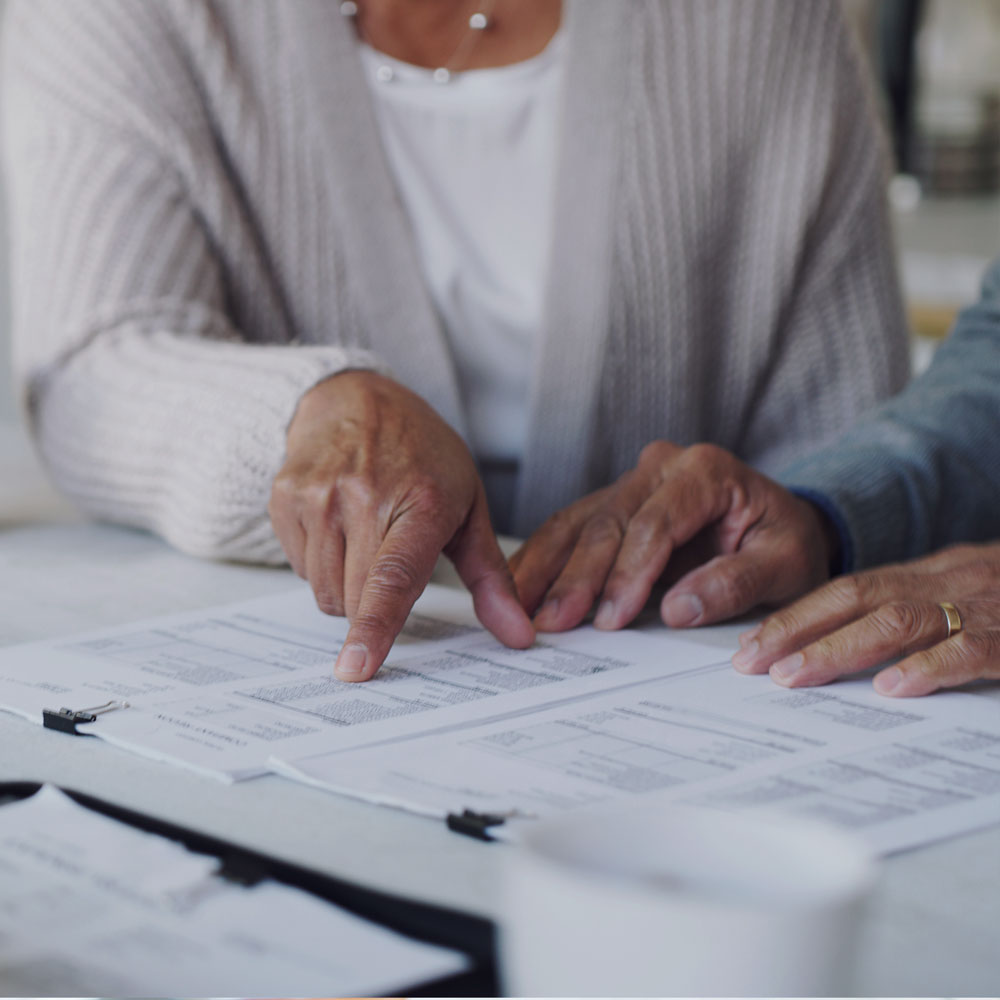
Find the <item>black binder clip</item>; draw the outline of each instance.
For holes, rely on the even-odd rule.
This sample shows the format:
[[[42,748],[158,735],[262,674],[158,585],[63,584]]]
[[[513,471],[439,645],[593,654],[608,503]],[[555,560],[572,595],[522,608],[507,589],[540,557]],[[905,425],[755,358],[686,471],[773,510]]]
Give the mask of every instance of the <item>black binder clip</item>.
[[[95,722],[99,715],[112,711],[129,707],[128,702],[112,700],[103,705],[91,708],[76,710],[64,707],[57,711],[43,708],[43,726],[47,728],[75,735],[85,735],[77,730],[77,725]]]
[[[461,814],[449,813],[446,820],[448,829],[480,840],[489,841],[494,840],[489,831],[491,827],[503,825],[506,820],[506,816],[484,813],[478,813],[472,810],[466,809]]]

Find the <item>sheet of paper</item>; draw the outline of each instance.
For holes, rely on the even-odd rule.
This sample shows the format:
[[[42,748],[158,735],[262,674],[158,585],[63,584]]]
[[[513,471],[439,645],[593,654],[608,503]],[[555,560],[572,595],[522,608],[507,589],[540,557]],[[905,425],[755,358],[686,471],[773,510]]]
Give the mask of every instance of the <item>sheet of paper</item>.
[[[735,810],[778,809],[827,820],[854,829],[885,854],[1000,821],[1000,701],[948,692],[922,699],[894,700],[875,695],[867,679],[796,691],[776,687],[769,678],[740,676],[725,664],[654,679],[499,721],[355,752],[329,753],[273,765],[282,773],[337,792],[434,815],[471,809],[511,817],[497,835],[516,839],[518,825],[549,814],[643,796],[683,800],[709,808]]]
[[[676,636],[657,641],[638,633],[605,633],[586,627],[563,635],[542,637],[530,650],[507,650],[477,624],[468,593],[436,586],[427,588],[377,678],[362,685],[341,682],[332,677],[332,666],[346,633],[346,620],[321,615],[305,585],[290,593],[106,630],[78,637],[0,649],[0,705],[40,723],[43,708],[92,708],[110,700],[127,702],[130,707],[106,713],[84,731],[134,751],[234,780],[262,774],[271,755],[289,759],[334,749],[347,749],[495,718],[647,678],[698,667],[719,658],[719,652]]]
[[[49,786],[25,801],[0,806],[0,996],[260,996],[368,995],[384,993],[462,971],[468,964],[463,955],[409,940],[356,917],[306,893],[268,881],[247,889],[212,876],[217,862],[160,837],[141,832],[79,806]]]

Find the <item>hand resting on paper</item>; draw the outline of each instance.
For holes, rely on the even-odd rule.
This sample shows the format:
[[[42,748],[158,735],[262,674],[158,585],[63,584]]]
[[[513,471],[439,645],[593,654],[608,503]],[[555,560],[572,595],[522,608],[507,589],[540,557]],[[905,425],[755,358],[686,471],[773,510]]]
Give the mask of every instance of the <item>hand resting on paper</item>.
[[[741,637],[741,648],[732,661],[744,673],[769,673],[776,682],[791,687],[816,685],[902,657],[898,662],[879,671],[872,680],[876,691],[889,696],[915,696],[981,679],[1000,679],[1000,544],[954,546],[922,559],[841,577],[773,615]],[[951,604],[954,608],[949,636],[949,616],[940,602]]]
[[[684,448],[659,440],[644,448],[636,466],[612,485],[587,496],[549,519],[512,557],[511,565],[522,602],[541,631],[562,631],[580,624],[599,599],[594,625],[602,629],[620,629],[632,621],[648,601],[656,584],[674,579],[660,604],[662,618],[669,626],[682,627],[720,622],[762,604],[776,605],[792,600],[827,580],[836,540],[834,531],[819,510],[718,447],[702,444]]]
[[[324,380],[303,396],[287,432],[287,460],[274,482],[269,507],[272,524],[295,572],[309,581],[321,611],[350,618],[350,628],[334,669],[339,678],[352,681],[368,680],[381,665],[442,552],[450,558],[471,593],[479,620],[500,642],[523,649],[535,638],[531,623],[519,604],[510,572],[491,528],[484,491],[468,448],[427,403],[392,379],[367,371],[349,371]]]

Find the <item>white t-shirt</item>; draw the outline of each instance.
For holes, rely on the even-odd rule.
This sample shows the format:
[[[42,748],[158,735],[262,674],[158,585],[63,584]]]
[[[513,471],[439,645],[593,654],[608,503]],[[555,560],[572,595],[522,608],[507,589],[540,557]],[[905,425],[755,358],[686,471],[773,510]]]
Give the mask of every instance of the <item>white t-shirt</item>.
[[[530,60],[498,68],[472,70],[453,75],[449,84],[436,83],[430,70],[402,63],[363,45],[361,49],[386,153],[415,234],[425,279],[450,341],[468,417],[471,449],[482,462],[519,462],[526,442],[532,358],[542,325],[552,223],[559,107],[565,44],[559,32],[542,53]]]

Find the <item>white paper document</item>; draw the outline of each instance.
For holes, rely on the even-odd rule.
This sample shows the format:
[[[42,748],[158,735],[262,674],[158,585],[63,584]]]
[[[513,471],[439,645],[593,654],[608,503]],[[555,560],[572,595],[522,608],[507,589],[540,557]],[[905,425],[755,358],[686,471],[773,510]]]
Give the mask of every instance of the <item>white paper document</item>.
[[[964,694],[943,693],[924,699],[894,700],[875,695],[867,678],[814,689],[780,689],[767,677],[739,675],[726,663],[583,696],[565,704],[493,722],[358,751],[325,754],[274,764],[281,773],[343,794],[438,816],[470,810],[508,818],[495,835],[516,840],[519,825],[562,811],[650,795],[733,812],[775,808],[853,828],[883,854],[1000,822],[1000,702]]]
[[[130,750],[235,781],[264,773],[272,755],[288,760],[333,749],[347,749],[504,716],[627,683],[700,666],[718,657],[718,651],[675,637],[666,646],[637,633],[603,633],[588,627],[564,635],[542,637],[530,650],[508,650],[477,623],[468,593],[436,586],[427,587],[377,677],[363,685],[336,681],[331,670],[347,630],[346,620],[322,615],[305,585],[287,594],[109,629],[85,636],[20,645],[0,650],[0,706],[40,723],[43,709],[92,709],[108,702],[129,705],[100,715],[98,721],[80,729]]]
[[[309,894],[268,880],[248,889],[215,877],[216,859],[192,853],[170,840],[137,830],[80,806],[57,790],[47,786],[27,800],[0,806],[0,996],[314,996],[381,994],[465,970],[468,960],[456,952],[415,942],[363,920]]]
[[[319,613],[305,584],[291,593],[55,640],[0,649],[0,705],[41,723],[43,708],[94,708],[108,701],[129,703],[80,728],[121,747],[233,781],[272,771],[341,793],[436,816],[468,809],[509,817],[502,835],[516,837],[518,824],[557,811],[652,794],[728,810],[780,809],[820,817],[853,828],[886,853],[1000,821],[1000,700],[952,691],[921,699],[892,700],[873,693],[868,678],[799,691],[778,688],[768,678],[739,676],[728,663],[728,653],[666,628],[604,632],[585,626],[563,634],[541,636],[530,650],[507,650],[477,624],[467,592],[429,586],[375,679],[360,685],[336,681],[331,671],[348,623]]]

